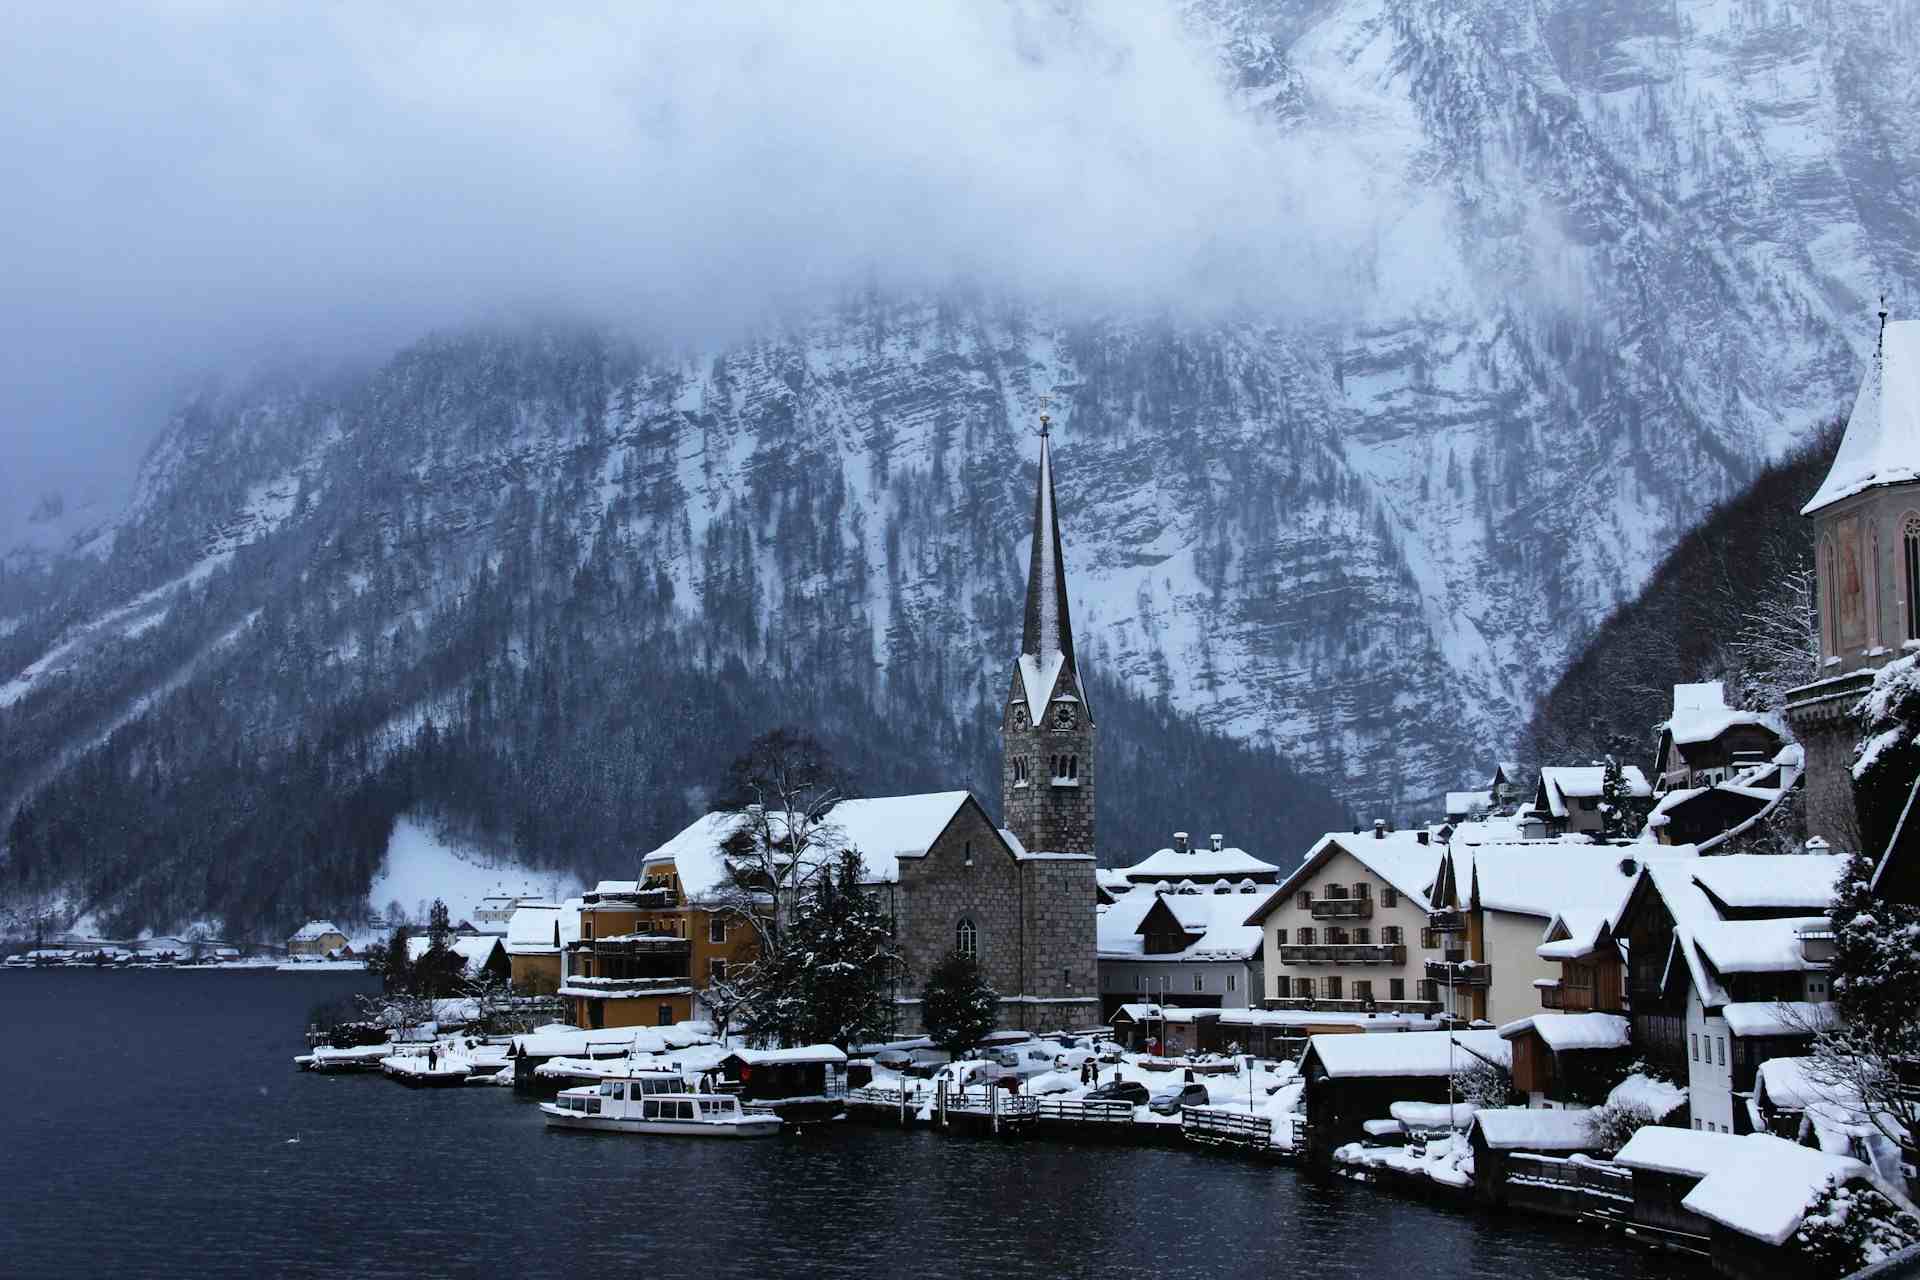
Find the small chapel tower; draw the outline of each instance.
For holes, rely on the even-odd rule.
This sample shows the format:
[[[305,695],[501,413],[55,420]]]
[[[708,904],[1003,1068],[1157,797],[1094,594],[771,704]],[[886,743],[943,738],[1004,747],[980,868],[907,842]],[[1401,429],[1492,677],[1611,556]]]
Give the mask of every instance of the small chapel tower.
[[[1883,299],[1878,340],[1831,469],[1816,494],[1800,512],[1814,524],[1819,665],[1813,682],[1787,692],[1787,717],[1806,752],[1808,831],[1844,846],[1853,830],[1852,751],[1858,732],[1851,710],[1870,685],[1875,671],[1895,657],[1920,650],[1920,320],[1890,322]]]
[[[1092,855],[1095,851],[1095,724],[1076,663],[1051,460],[1049,417],[1041,415],[1040,457],[1022,643],[1002,717],[1004,824],[1030,851]]]

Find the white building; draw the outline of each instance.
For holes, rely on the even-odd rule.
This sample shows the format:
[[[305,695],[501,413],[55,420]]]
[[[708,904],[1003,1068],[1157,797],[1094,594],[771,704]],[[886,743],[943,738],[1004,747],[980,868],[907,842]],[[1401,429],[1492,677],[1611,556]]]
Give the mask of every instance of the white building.
[[[1098,969],[1104,1018],[1110,1018],[1122,1004],[1148,1001],[1188,1008],[1257,1008],[1264,986],[1262,967],[1263,936],[1260,924],[1249,922],[1276,890],[1247,881],[1235,887],[1222,880],[1205,892],[1170,893],[1143,886],[1119,896],[1113,904],[1097,908]]]

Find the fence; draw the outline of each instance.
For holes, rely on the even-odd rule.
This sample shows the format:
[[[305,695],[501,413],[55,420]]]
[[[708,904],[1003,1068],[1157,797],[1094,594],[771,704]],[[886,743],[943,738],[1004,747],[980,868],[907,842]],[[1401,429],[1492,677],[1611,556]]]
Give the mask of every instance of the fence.
[[[1508,1155],[1500,1189],[1503,1200],[1511,1206],[1569,1219],[1623,1221],[1631,1216],[1633,1193],[1631,1171],[1612,1164],[1589,1159],[1567,1158],[1516,1152]]]
[[[1208,1145],[1223,1145],[1270,1149],[1273,1145],[1273,1122],[1271,1117],[1263,1113],[1214,1107],[1187,1107],[1182,1109],[1181,1132],[1187,1140]]]
[[[1043,1120],[1106,1125],[1132,1125],[1135,1115],[1135,1105],[1124,1101],[1104,1101],[1054,1100],[1042,1098],[1037,1101],[1037,1117]]]

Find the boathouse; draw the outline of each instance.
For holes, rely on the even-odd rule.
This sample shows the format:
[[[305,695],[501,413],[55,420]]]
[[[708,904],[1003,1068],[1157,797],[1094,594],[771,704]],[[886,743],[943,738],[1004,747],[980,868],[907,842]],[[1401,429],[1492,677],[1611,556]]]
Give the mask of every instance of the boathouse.
[[[773,1103],[826,1102],[845,1095],[847,1055],[830,1043],[785,1049],[736,1049],[720,1061],[719,1068],[725,1081],[736,1088],[742,1101]]]
[[[1307,1117],[1306,1157],[1315,1164],[1326,1165],[1336,1147],[1365,1138],[1367,1122],[1390,1117],[1394,1102],[1448,1102],[1452,1075],[1479,1060],[1510,1069],[1511,1045],[1492,1030],[1415,1032],[1381,1035],[1314,1035],[1300,1063]]]

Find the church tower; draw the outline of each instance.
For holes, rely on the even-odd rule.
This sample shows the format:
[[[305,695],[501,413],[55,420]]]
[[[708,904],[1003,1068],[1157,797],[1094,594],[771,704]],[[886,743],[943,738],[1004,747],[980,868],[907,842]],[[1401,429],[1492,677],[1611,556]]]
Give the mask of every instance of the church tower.
[[[1048,417],[1042,414],[1039,469],[1021,651],[1014,668],[1002,722],[1004,824],[1030,851],[1092,855],[1095,851],[1095,725],[1076,663],[1057,514]]]

